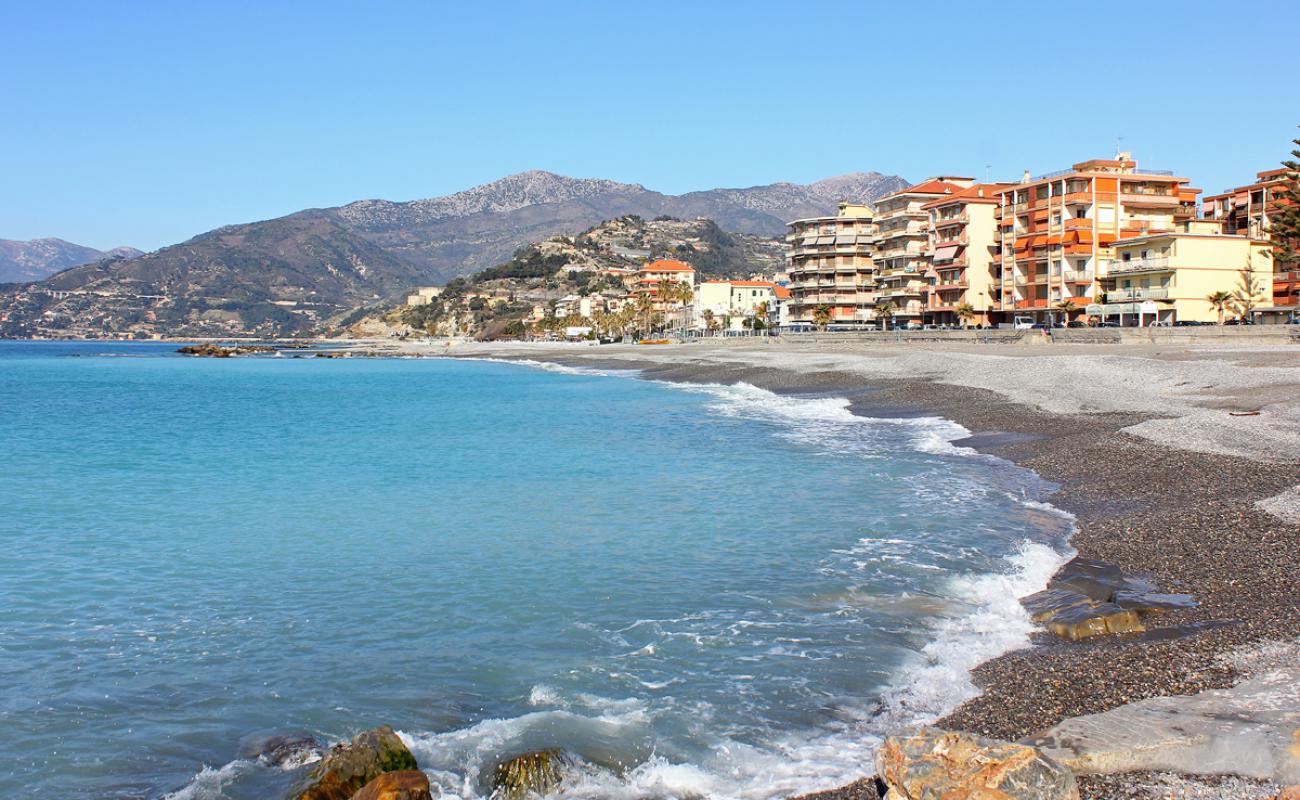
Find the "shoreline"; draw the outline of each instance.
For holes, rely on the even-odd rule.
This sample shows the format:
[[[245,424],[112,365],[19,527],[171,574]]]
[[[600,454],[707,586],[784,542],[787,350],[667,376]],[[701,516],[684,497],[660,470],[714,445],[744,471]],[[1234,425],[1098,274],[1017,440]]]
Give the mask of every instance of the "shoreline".
[[[1148,632],[1069,643],[1043,631],[1033,635],[1033,645],[986,660],[970,673],[981,694],[947,713],[935,725],[1014,741],[1031,737],[1068,718],[1105,711],[1137,700],[1233,686],[1238,674],[1222,658],[1245,645],[1300,637],[1300,609],[1294,601],[1294,576],[1300,568],[1296,550],[1300,527],[1255,505],[1290,489],[1296,484],[1297,460],[1265,460],[1175,448],[1123,431],[1162,417],[1137,411],[1069,414],[1040,410],[990,391],[925,379],[870,378],[857,371],[803,371],[688,358],[690,350],[676,363],[638,359],[634,353],[608,360],[597,353],[553,352],[526,356],[528,360],[599,369],[642,369],[642,377],[673,382],[747,383],[776,392],[848,392],[853,413],[867,417],[939,416],[965,427],[972,435],[953,443],[1024,466],[1059,487],[1046,499],[1077,519],[1070,543],[1079,557],[1103,560],[1127,571],[1153,574],[1163,591],[1191,593],[1200,605],[1153,615]],[[1147,798],[1152,787],[1170,789],[1166,775],[1080,776],[1081,798]],[[879,797],[868,764],[860,782],[803,796],[820,800],[869,800]],[[1212,775],[1173,778],[1182,789],[1211,791],[1226,778]],[[523,360],[519,353],[489,355],[500,360]],[[474,357],[462,351],[448,357]]]

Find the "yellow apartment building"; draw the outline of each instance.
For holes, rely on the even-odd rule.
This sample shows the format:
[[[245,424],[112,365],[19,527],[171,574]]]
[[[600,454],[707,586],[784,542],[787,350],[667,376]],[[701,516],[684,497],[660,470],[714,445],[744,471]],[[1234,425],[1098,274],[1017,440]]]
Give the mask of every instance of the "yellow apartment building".
[[[959,308],[968,304],[975,315],[964,322],[975,327],[988,325],[995,297],[993,293],[994,254],[998,246],[996,211],[999,205],[999,194],[1009,184],[993,183],[975,185],[924,204],[922,208],[929,213],[929,250],[931,283],[926,316],[928,322],[944,325],[956,325],[962,322],[957,313]]]
[[[1156,232],[1119,239],[1113,243],[1114,258],[1105,265],[1105,276],[1101,279],[1104,301],[1086,306],[1087,315],[1133,325],[1182,321],[1218,322],[1218,311],[1207,298],[1218,291],[1251,296],[1257,309],[1272,307],[1272,279],[1271,244],[1266,240],[1222,233],[1221,220],[1191,220],[1181,223],[1176,230]],[[1225,316],[1230,320],[1240,314],[1230,307]]]

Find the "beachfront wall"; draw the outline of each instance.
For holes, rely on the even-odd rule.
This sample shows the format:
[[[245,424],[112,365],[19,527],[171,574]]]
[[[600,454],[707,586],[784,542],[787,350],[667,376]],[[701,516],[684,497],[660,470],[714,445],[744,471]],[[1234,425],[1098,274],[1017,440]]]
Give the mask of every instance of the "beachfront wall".
[[[1208,298],[1217,291],[1242,296],[1250,293],[1255,309],[1267,309],[1272,303],[1270,245],[1269,241],[1217,233],[1218,223],[1192,221],[1181,232],[1155,234],[1118,240],[1114,244],[1115,258],[1105,264],[1103,303],[1088,309],[1099,316],[1116,317],[1123,314],[1136,320],[1143,306],[1156,309],[1155,315],[1144,314],[1145,320],[1217,322],[1220,314]],[[1226,313],[1227,318],[1237,317],[1242,309],[1238,300]]]

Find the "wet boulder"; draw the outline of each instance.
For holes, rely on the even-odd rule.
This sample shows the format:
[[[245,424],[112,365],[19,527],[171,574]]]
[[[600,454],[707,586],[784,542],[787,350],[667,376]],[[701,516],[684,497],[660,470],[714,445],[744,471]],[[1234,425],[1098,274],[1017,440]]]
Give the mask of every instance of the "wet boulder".
[[[1137,632],[1146,630],[1137,611],[1123,608],[1116,604],[1107,602],[1093,605],[1082,605],[1063,609],[1047,620],[1046,627],[1055,634],[1070,641],[1077,641],[1103,635]]]
[[[350,800],[431,800],[430,785],[428,778],[423,772],[416,770],[404,770],[384,773],[372,780],[352,796]]]
[[[1078,800],[1078,791],[1073,773],[1030,746],[983,738],[967,733],[924,728],[912,733],[887,737],[877,755],[877,766],[881,778],[889,788],[889,797],[901,800]]]
[[[244,739],[240,748],[240,756],[245,759],[256,760],[266,765],[278,767],[282,769],[293,769],[304,765],[317,758],[324,749],[324,743],[311,734],[272,734],[270,735],[254,735]]]
[[[383,773],[417,769],[415,758],[390,726],[383,726],[357,735],[349,743],[338,745],[326,752],[307,777],[304,785],[290,795],[295,800],[350,800],[354,794]]]
[[[570,763],[570,758],[560,751],[538,751],[517,756],[499,763],[494,770],[492,781],[492,797],[496,800],[520,800],[532,794],[545,795],[560,787],[563,768]]]

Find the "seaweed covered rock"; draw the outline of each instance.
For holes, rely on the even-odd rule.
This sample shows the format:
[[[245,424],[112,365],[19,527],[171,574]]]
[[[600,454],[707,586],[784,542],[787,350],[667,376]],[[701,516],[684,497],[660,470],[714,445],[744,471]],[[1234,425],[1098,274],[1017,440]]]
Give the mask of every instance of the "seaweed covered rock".
[[[492,781],[492,797],[496,800],[520,800],[532,794],[545,795],[559,787],[562,779],[562,770],[571,760],[560,751],[540,751],[521,755],[499,763],[495,768]]]
[[[290,794],[294,800],[351,800],[352,796],[377,777],[385,773],[417,769],[416,760],[390,726],[381,727],[361,733],[346,744],[340,744],[329,750],[307,776],[306,785]]]
[[[1078,800],[1078,790],[1073,773],[1029,746],[985,738],[966,733],[924,728],[913,733],[887,737],[876,757],[879,774],[890,790],[889,797],[900,800]]]
[[[415,769],[384,773],[372,780],[352,796],[350,800],[432,800],[428,777],[422,772]]]

